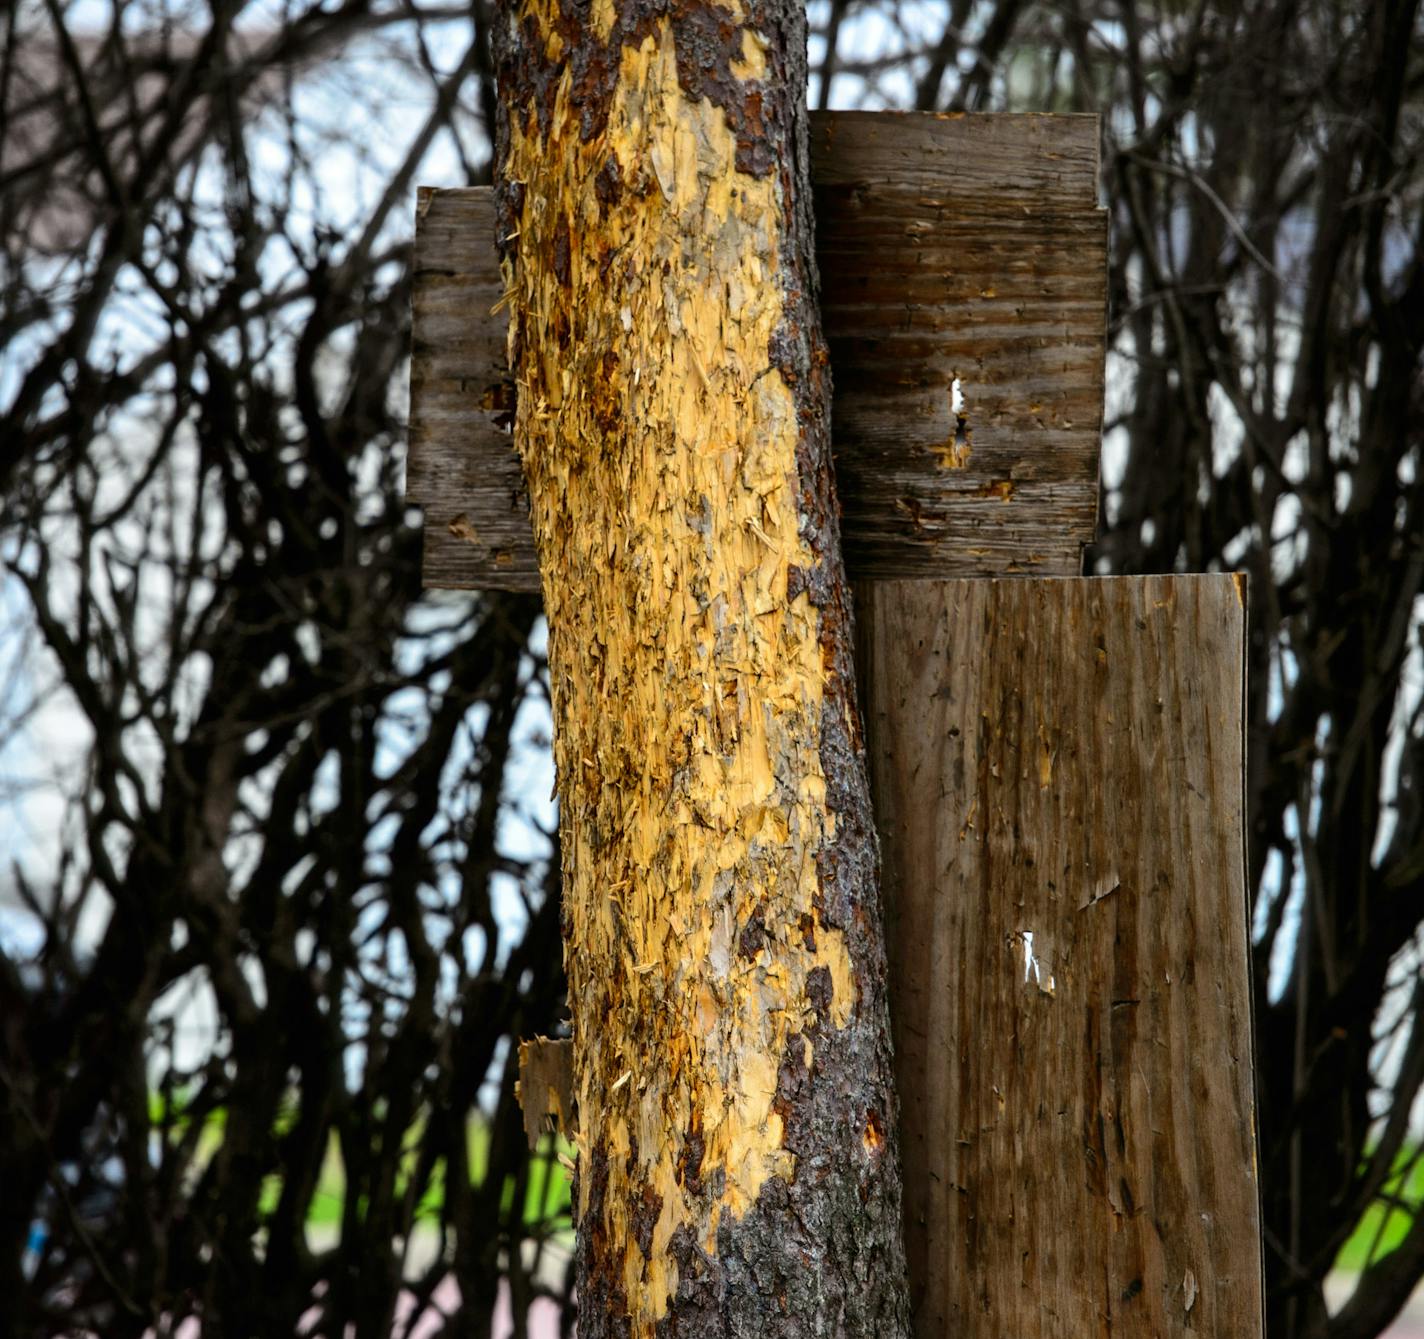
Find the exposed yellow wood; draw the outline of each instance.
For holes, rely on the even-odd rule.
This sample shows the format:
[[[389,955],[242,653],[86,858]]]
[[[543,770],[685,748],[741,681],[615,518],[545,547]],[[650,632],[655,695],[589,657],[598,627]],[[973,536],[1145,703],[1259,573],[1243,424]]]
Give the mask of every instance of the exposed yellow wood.
[[[624,50],[606,129],[584,140],[566,69],[544,127],[534,115],[511,126],[506,173],[524,183],[516,258],[507,264],[513,349],[525,374],[515,431],[528,475],[548,613],[568,919],[567,947],[580,1121],[580,1214],[601,1213],[608,1240],[627,1242],[622,1277],[633,1336],[650,1336],[678,1282],[667,1246],[678,1227],[690,1226],[710,1253],[722,1215],[743,1215],[768,1180],[795,1172],[774,1102],[780,1058],[809,1021],[808,976],[829,975],[831,1023],[843,1027],[856,1001],[845,935],[820,922],[817,855],[832,833],[819,754],[824,672],[818,611],[804,592],[789,598],[789,574],[816,561],[798,532],[797,407],[768,350],[784,313],[777,275],[783,211],[778,177],[754,178],[736,169],[736,142],[720,109],[684,95],[666,21]],[[726,1174],[714,1195],[688,1184],[689,1139],[696,1135],[695,1164]],[[657,1209],[649,1250],[639,1247],[629,1214],[651,1201]],[[594,1200],[588,1153],[595,1138],[606,1155],[607,1179]],[[556,5],[535,0],[524,17],[552,31]],[[755,918],[766,938],[748,954],[739,931]],[[612,162],[621,187],[600,197],[595,178]],[[760,68],[759,37],[742,44],[747,73]]]

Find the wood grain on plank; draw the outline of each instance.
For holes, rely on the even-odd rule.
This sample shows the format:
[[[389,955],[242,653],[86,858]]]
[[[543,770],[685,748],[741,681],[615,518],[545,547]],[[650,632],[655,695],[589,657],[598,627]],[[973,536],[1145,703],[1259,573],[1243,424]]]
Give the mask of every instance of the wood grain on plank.
[[[835,385],[833,432],[847,566],[858,577],[1076,573],[1094,529],[1103,372],[1106,222],[1096,203],[1097,121],[1092,117],[976,116],[828,113],[812,117],[812,146],[823,313]],[[515,396],[507,372],[491,205],[487,190],[424,190],[419,192],[413,288],[414,323],[408,497],[425,509],[424,578],[428,586],[537,590],[539,583],[520,468],[508,429]]]
[[[983,195],[992,203],[1016,196],[1038,206],[1065,204],[1075,207],[1096,197],[1099,166],[1099,119],[1096,114],[989,114],[847,111],[811,114],[812,177],[821,185],[857,185],[943,192],[946,186],[957,196]]]
[[[1231,576],[863,584],[859,656],[883,859],[911,1272],[918,1333],[928,1339],[1059,1339],[1087,1335],[1164,1339],[1193,1332],[1249,1339],[1262,1333],[1244,857],[1242,702],[1244,607]]]

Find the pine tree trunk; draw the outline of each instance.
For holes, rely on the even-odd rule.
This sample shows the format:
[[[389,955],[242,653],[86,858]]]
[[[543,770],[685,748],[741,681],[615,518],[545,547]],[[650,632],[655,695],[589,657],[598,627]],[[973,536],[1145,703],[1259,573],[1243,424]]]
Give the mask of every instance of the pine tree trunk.
[[[797,1],[526,3],[502,8],[495,39],[501,101],[496,188],[519,401],[515,432],[528,480],[547,609],[564,861],[565,929],[580,1130],[576,1200],[579,1336],[903,1337],[908,1330],[876,852],[853,688],[850,619],[830,472],[827,361],[817,319],[805,128],[805,18]]]

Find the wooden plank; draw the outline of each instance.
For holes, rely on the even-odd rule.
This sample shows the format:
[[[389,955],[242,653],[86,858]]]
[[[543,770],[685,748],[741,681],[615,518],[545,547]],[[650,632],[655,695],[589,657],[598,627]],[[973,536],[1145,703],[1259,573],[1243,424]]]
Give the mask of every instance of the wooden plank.
[[[918,1334],[928,1339],[1051,1339],[1087,1335],[1163,1339],[1195,1333],[1249,1339],[1262,1333],[1243,827],[1243,596],[1232,576],[863,584],[860,650],[872,776],[883,846],[910,1264]]]
[[[418,194],[413,264],[411,398],[406,488],[408,499],[424,508],[423,578],[428,586],[538,591],[539,582],[523,476],[510,431],[515,398],[506,358],[507,317],[492,311],[503,292],[493,245],[493,202],[488,190],[422,190]]]
[[[823,313],[835,380],[834,438],[847,564],[857,577],[1076,573],[1094,529],[1103,372],[1106,220],[1096,203],[1097,118],[826,113],[813,117],[812,139]],[[502,293],[492,247],[493,216],[487,190],[423,190],[418,199],[413,290],[414,323],[408,497],[425,509],[424,579],[429,586],[537,590],[538,580],[522,480],[507,428],[514,401],[504,359],[504,318],[491,312]]]
[[[1100,133],[1097,114],[987,114],[848,111],[811,114],[812,175],[818,184],[881,187],[945,194],[946,185],[959,198],[981,194],[996,202],[1017,196],[1022,204],[1075,206],[1097,197]]]

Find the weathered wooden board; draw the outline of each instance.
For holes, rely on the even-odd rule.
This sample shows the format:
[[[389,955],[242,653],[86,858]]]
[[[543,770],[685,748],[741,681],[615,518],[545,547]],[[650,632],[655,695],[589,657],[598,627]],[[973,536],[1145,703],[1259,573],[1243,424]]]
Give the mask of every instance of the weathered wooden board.
[[[1096,198],[1099,164],[1099,118],[1093,114],[988,114],[853,111],[812,113],[812,173],[817,186],[860,186],[877,190],[888,187],[920,194],[943,194],[947,182],[958,197],[984,197],[982,203],[1030,202],[1039,207],[1077,207]]]
[[[870,577],[1077,573],[1095,524],[1104,345],[1106,217],[1097,205],[1097,118],[826,113],[813,117],[812,142],[823,313],[835,380],[834,435],[846,559],[853,576]],[[424,581],[438,587],[538,590],[538,577],[520,470],[508,428],[514,395],[506,367],[490,197],[478,189],[419,191],[415,248],[408,497],[425,509]]]
[[[1243,832],[1243,595],[1231,576],[877,584],[861,586],[861,655],[872,778],[883,847],[910,1265],[918,1334],[927,1339],[1074,1339],[1085,1335],[1161,1339],[1193,1333],[1251,1339],[1262,1333]]]

